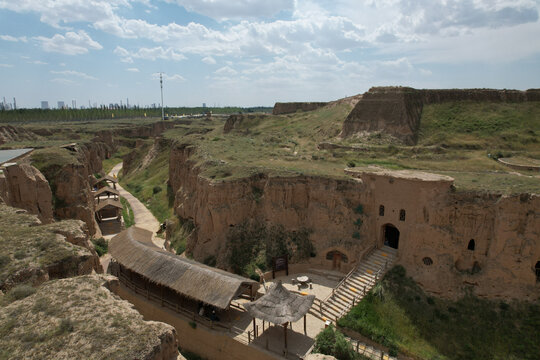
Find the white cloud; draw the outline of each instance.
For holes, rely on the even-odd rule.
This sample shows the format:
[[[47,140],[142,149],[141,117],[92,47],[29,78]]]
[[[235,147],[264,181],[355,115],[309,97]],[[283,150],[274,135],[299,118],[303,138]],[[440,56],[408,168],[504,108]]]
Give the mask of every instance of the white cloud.
[[[177,82],[184,82],[185,80],[185,78],[178,74],[169,75],[164,73],[162,75],[164,81]],[[154,80],[158,80],[160,77],[159,73],[155,73],[151,75]]]
[[[85,0],[19,0],[15,1],[9,0],[0,0],[0,9],[4,9],[14,11],[20,13],[38,13],[42,22],[52,26],[58,28],[63,24],[79,22],[99,22],[114,16],[114,11],[120,7],[130,7],[128,0],[93,0],[89,1]]]
[[[163,59],[167,60],[178,61],[186,59],[184,55],[178,52],[174,49],[170,47],[168,48],[164,48],[160,46],[152,48],[141,48],[134,52],[130,52],[123,48],[118,46],[114,51],[114,53],[122,58],[121,61],[129,63],[132,63],[134,58],[149,60]]]
[[[14,37],[10,35],[0,35],[0,40],[8,41],[13,42],[26,42],[28,41],[26,37],[24,36],[18,37]]]
[[[44,62],[40,60],[30,60],[32,61],[28,61],[26,62],[30,64],[41,65],[46,65],[49,63],[45,62]]]
[[[214,73],[220,75],[228,75],[233,76],[231,75],[236,75],[238,72],[232,68],[228,66],[226,66],[216,70]]]
[[[11,64],[0,63],[0,67],[8,68],[12,68],[14,66]]]
[[[64,85],[71,85],[75,84],[75,81],[71,80],[72,79],[62,78],[54,78],[50,80],[52,82]]]
[[[98,79],[85,73],[72,70],[68,70],[58,71],[51,70],[50,73],[55,74],[63,75],[68,76],[72,76],[77,77],[88,80],[96,80]]]
[[[293,10],[294,4],[294,0],[238,0],[234,1],[228,0],[164,0],[170,3],[175,3],[185,8],[189,11],[198,13],[218,20],[233,19],[239,19],[269,17],[273,16],[281,11],[288,10]]]
[[[211,56],[207,56],[203,58],[202,57],[202,62],[203,62],[210,65],[215,64],[216,64],[216,60]]]
[[[48,38],[41,36],[32,38],[40,42],[43,49],[48,52],[56,52],[71,55],[79,55],[88,53],[89,49],[94,50],[99,50],[103,48],[99,43],[91,39],[91,38],[84,30],[80,30],[77,32],[68,32],[64,35],[56,34],[52,38]]]
[[[131,72],[137,73],[141,71],[137,68],[127,68],[126,71]]]
[[[125,49],[119,46],[117,46],[113,52],[113,53],[121,58],[120,61],[127,63],[133,63],[133,60],[129,52]]]

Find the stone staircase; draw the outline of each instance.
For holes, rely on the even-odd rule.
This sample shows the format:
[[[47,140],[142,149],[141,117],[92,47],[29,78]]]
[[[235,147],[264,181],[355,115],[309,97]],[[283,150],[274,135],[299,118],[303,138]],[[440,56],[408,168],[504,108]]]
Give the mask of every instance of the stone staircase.
[[[379,249],[375,249],[364,259],[360,261],[359,265],[346,276],[326,299],[310,310],[311,314],[323,320],[329,320],[334,323],[341,317],[347,313],[375,284],[379,280],[383,277],[384,273],[390,269],[398,250],[385,246]]]

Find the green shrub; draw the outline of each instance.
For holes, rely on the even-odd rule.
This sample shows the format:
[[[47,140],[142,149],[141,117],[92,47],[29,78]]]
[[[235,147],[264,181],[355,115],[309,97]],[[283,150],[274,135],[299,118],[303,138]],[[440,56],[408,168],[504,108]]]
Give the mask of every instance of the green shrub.
[[[354,210],[355,213],[361,215],[363,214],[363,205],[361,204],[359,204]]]
[[[96,239],[92,239],[92,242],[97,253],[100,257],[107,253],[108,251],[108,241],[106,240],[102,237]]]
[[[29,285],[25,284],[21,284],[16,286],[9,291],[6,295],[6,301],[11,302],[25,298],[35,293],[36,291],[37,290],[33,287]]]
[[[1,269],[7,265],[11,262],[11,260],[10,256],[6,255],[0,255],[0,269]]]
[[[20,249],[18,250],[14,253],[14,257],[19,260],[25,258],[26,256],[26,254],[24,250]]]
[[[327,355],[331,355],[335,357],[339,360],[353,360],[358,358],[358,354],[354,350],[351,344],[346,340],[344,336],[340,331],[335,329],[333,325],[330,326],[321,331],[316,337],[313,352]]]
[[[63,334],[72,332],[74,330],[74,326],[72,322],[69,318],[65,318],[67,319],[62,319],[60,323],[55,332],[57,336],[58,335],[62,335]]]
[[[353,161],[349,161],[347,164],[348,167],[352,167],[351,168],[356,166],[355,162]]]
[[[198,328],[197,327],[197,323],[193,321],[190,321],[189,323],[190,327],[192,327],[194,329]]]
[[[162,190],[161,186],[154,186],[152,192],[153,190],[153,194],[156,194],[162,191]]]
[[[352,235],[353,238],[356,239],[360,239],[361,237],[359,232],[357,231],[355,231]]]

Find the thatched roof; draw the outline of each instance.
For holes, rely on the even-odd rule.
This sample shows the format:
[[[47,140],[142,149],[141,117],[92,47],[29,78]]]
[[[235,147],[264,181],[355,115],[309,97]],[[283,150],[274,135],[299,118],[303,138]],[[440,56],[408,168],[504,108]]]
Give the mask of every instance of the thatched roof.
[[[114,183],[117,183],[118,181],[118,179],[112,176],[108,175],[102,177],[98,179],[97,178],[97,183],[100,183],[104,181],[110,181]]]
[[[104,199],[106,200],[101,200],[96,206],[96,207],[95,211],[99,211],[102,210],[102,209],[110,206],[115,207],[121,209],[123,208],[119,200],[109,199]]]
[[[306,314],[310,309],[315,298],[314,294],[304,296],[293,293],[289,291],[282,285],[281,281],[279,281],[270,288],[266,294],[257,300],[243,305],[252,317],[264,320],[276,324],[283,324],[287,322],[296,322]]]
[[[109,193],[110,194],[119,195],[119,191],[108,186],[106,186],[96,191],[94,194],[95,197],[100,195]]]
[[[184,296],[213,306],[220,309],[227,309],[231,301],[243,292],[246,286],[252,285],[257,286],[258,282],[218,269],[210,267],[189,259],[183,258],[169,252],[150,245],[152,232],[135,227],[131,227],[112,238],[109,243],[109,251],[112,257],[123,266],[143,276],[153,282],[169,288]]]

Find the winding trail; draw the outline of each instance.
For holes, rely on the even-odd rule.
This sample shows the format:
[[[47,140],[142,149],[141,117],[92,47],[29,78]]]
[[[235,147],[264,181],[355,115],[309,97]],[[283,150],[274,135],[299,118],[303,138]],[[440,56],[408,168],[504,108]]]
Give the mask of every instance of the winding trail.
[[[164,240],[154,235],[159,228],[160,224],[154,216],[146,207],[142,202],[121,186],[117,183],[117,189],[122,197],[124,197],[129,203],[132,209],[136,226],[150,231],[153,233],[152,242],[160,248],[164,248]],[[119,163],[113,167],[113,168],[109,173],[110,176],[118,176],[119,171],[122,169],[123,163]]]

